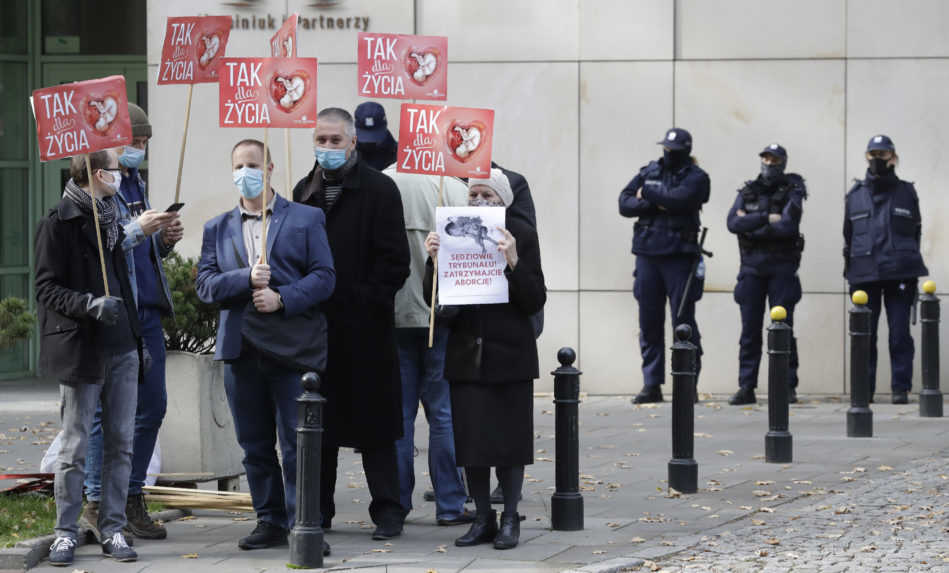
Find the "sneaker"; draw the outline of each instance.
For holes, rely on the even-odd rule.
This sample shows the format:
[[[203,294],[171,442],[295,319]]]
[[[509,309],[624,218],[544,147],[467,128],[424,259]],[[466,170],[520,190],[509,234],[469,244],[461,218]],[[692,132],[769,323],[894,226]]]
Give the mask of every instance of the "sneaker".
[[[93,501],[87,501],[80,516],[78,524],[80,529],[84,529],[93,536],[95,542],[98,543],[101,541],[101,534],[98,527],[99,513],[99,502]]]
[[[126,510],[127,524],[127,529],[136,537],[143,539],[153,539],[158,540],[167,538],[167,530],[161,525],[152,520],[148,513],[143,494],[131,495],[127,498]]]
[[[743,405],[756,403],[756,397],[754,388],[746,387],[742,387],[729,399],[728,403],[731,405]]]
[[[632,400],[632,404],[637,404],[661,402],[663,401],[662,391],[660,385],[646,385]]]
[[[50,552],[48,558],[50,565],[60,567],[69,566],[73,564],[74,560],[74,554],[77,543],[75,539],[68,537],[56,537],[50,548]]]
[[[238,545],[239,549],[248,550],[261,549],[287,545],[288,541],[287,536],[287,531],[283,528],[272,523],[260,520],[251,534],[239,540]]]
[[[891,397],[891,404],[908,404],[908,393],[904,391],[893,391]]]
[[[137,561],[137,553],[128,545],[122,532],[115,532],[111,537],[107,537],[101,544],[103,555],[119,562],[132,562]]]

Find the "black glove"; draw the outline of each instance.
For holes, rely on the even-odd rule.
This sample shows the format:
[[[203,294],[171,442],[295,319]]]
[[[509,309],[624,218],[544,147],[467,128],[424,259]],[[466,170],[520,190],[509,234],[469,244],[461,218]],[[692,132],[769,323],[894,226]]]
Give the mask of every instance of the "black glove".
[[[86,310],[88,316],[103,323],[108,326],[114,326],[118,319],[123,302],[121,298],[112,296],[105,296],[93,298],[91,294],[86,296],[88,296]]]

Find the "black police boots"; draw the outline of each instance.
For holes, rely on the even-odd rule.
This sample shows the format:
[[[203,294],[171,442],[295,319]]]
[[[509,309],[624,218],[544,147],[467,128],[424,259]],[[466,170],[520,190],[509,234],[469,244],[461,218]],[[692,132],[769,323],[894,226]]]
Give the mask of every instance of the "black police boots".
[[[891,404],[908,404],[908,393],[904,391],[893,391],[891,397]]]
[[[632,404],[637,404],[661,402],[663,401],[662,391],[660,385],[646,385],[632,400]]]
[[[745,387],[741,387],[729,400],[729,405],[743,405],[756,403],[755,388]]]
[[[788,400],[789,404],[793,404],[798,403],[798,399],[797,395],[796,388],[790,387],[789,390],[788,396]]]

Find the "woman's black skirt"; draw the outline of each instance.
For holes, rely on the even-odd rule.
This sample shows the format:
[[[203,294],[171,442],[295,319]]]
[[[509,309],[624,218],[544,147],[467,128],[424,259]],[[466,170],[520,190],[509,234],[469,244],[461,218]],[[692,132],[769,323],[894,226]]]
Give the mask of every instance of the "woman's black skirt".
[[[476,466],[506,467],[533,464],[533,380],[489,384],[454,382],[450,384],[456,462],[459,467]]]

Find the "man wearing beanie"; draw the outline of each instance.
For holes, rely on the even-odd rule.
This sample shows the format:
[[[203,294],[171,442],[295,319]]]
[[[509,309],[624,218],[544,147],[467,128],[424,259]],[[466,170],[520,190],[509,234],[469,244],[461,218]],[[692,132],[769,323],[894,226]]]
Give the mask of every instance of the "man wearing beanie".
[[[144,182],[139,172],[152,131],[147,115],[138,105],[128,103],[133,135],[132,144],[116,150],[121,172],[120,191],[115,195],[118,221],[123,228],[125,237],[122,244],[130,276],[131,289],[142,328],[146,370],[143,384],[139,387],[134,432],[132,463],[126,507],[127,525],[126,534],[145,539],[165,539],[166,529],[152,520],[147,513],[142,489],[166,408],[167,398],[165,383],[165,346],[161,318],[173,314],[172,300],[161,260],[172,252],[175,244],[182,238],[183,228],[176,212],[169,213],[150,209]],[[85,493],[87,502],[80,522],[97,536],[102,483],[103,440],[100,406],[97,410],[90,435],[86,462]]]

